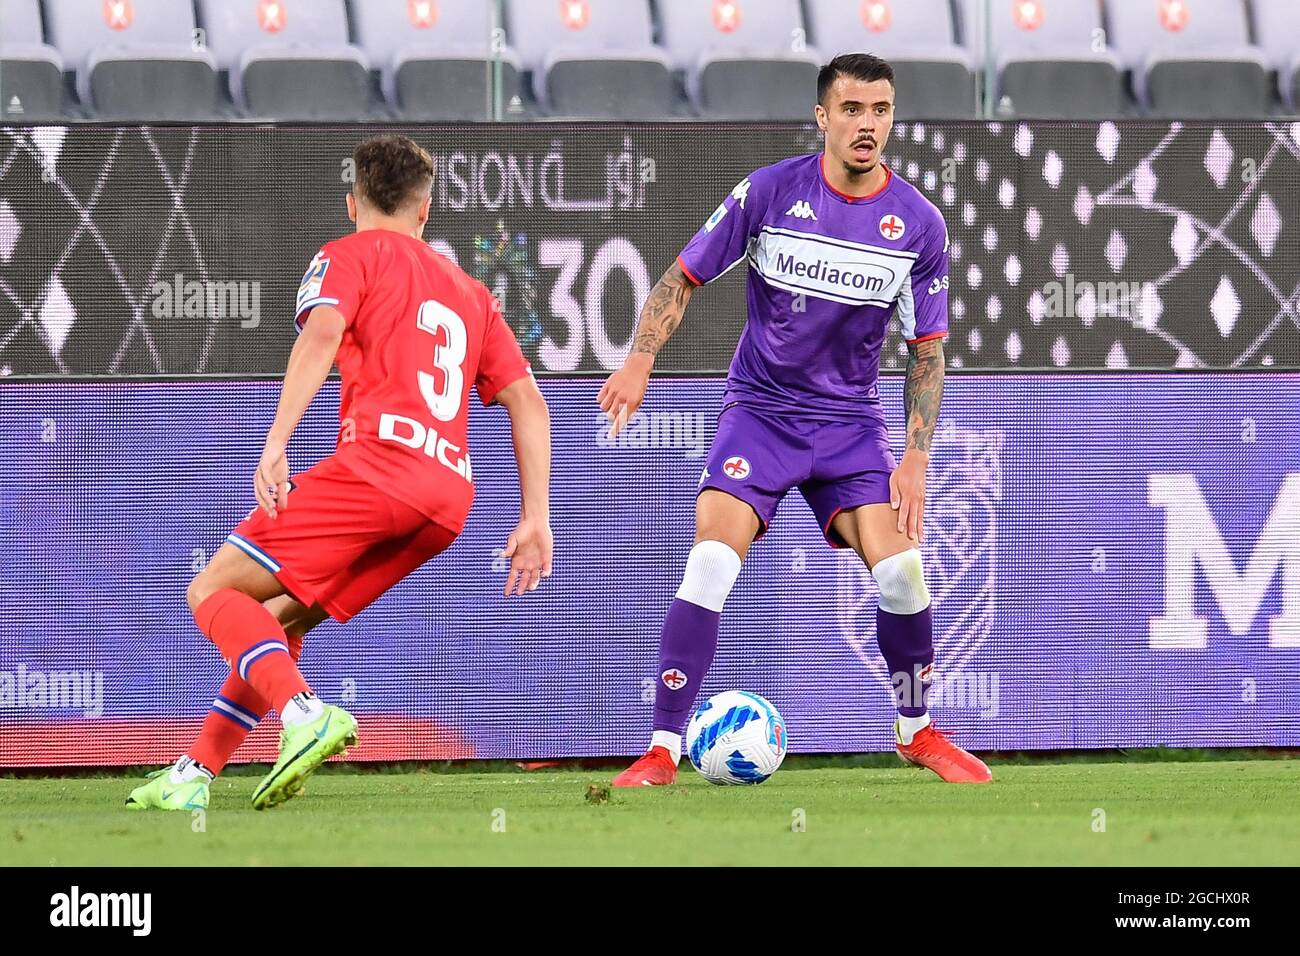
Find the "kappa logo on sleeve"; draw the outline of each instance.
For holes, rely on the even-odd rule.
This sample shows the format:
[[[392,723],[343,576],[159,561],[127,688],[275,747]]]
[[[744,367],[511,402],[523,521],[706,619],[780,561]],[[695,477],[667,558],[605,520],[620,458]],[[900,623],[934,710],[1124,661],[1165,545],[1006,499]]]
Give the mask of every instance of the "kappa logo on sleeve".
[[[736,199],[742,210],[745,208],[745,203],[747,196],[752,184],[747,177],[735,186],[731,194],[734,199]]]

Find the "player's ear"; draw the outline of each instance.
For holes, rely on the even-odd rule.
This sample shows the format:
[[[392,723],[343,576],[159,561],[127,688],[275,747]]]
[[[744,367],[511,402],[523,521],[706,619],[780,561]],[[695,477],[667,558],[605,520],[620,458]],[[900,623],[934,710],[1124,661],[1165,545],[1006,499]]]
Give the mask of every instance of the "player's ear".
[[[817,125],[822,132],[826,132],[828,117],[825,109],[820,103],[816,103],[814,112]]]
[[[418,224],[422,230],[427,222],[430,214],[431,206],[431,196],[426,196],[420,203],[417,213]]]
[[[351,222],[356,223],[357,219],[357,207],[355,195],[350,190],[346,195],[346,202],[348,217]]]

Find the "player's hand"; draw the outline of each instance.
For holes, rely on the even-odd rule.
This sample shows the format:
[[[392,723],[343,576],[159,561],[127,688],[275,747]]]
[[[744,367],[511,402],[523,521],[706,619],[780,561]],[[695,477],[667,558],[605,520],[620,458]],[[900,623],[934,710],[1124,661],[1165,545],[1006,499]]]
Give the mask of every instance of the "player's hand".
[[[276,518],[278,511],[287,509],[289,490],[289,467],[285,447],[282,443],[268,439],[254,476],[255,495],[259,505],[265,510],[272,519]]]
[[[891,507],[898,512],[898,531],[920,544],[923,536],[923,519],[925,503],[925,487],[928,453],[910,447],[905,452],[901,463],[891,474],[889,483],[890,489]]]
[[[626,425],[630,417],[638,410],[644,399],[654,358],[645,352],[633,352],[628,357],[623,366],[609,377],[599,392],[598,399],[601,408],[611,423],[610,438],[614,438]]]
[[[523,517],[510,535],[502,555],[512,560],[503,594],[509,596],[512,592],[518,596],[537,588],[542,578],[551,575],[553,544],[553,538],[548,523],[544,520]]]

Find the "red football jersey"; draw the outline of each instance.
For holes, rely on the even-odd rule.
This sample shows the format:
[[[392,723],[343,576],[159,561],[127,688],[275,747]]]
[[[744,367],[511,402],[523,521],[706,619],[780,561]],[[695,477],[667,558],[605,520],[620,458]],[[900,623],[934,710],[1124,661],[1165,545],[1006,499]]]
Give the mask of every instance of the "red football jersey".
[[[474,385],[483,404],[490,404],[501,389],[530,373],[529,366],[489,290],[417,238],[385,230],[364,230],[327,243],[312,261],[298,291],[295,323],[300,330],[314,306],[329,305],[340,311],[348,323],[336,359],[342,381],[337,458],[359,477],[453,531],[462,529],[474,495],[467,433],[469,388]]]

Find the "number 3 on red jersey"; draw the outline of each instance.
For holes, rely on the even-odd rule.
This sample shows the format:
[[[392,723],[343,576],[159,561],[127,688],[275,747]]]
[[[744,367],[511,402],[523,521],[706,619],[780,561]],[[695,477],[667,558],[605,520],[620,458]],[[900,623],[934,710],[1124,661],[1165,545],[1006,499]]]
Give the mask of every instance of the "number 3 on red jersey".
[[[445,422],[455,420],[460,409],[464,382],[462,364],[466,358],[467,338],[465,323],[457,313],[436,300],[427,300],[420,306],[417,322],[420,329],[431,334],[435,339],[433,372],[421,371],[417,373],[419,388],[434,418]]]

